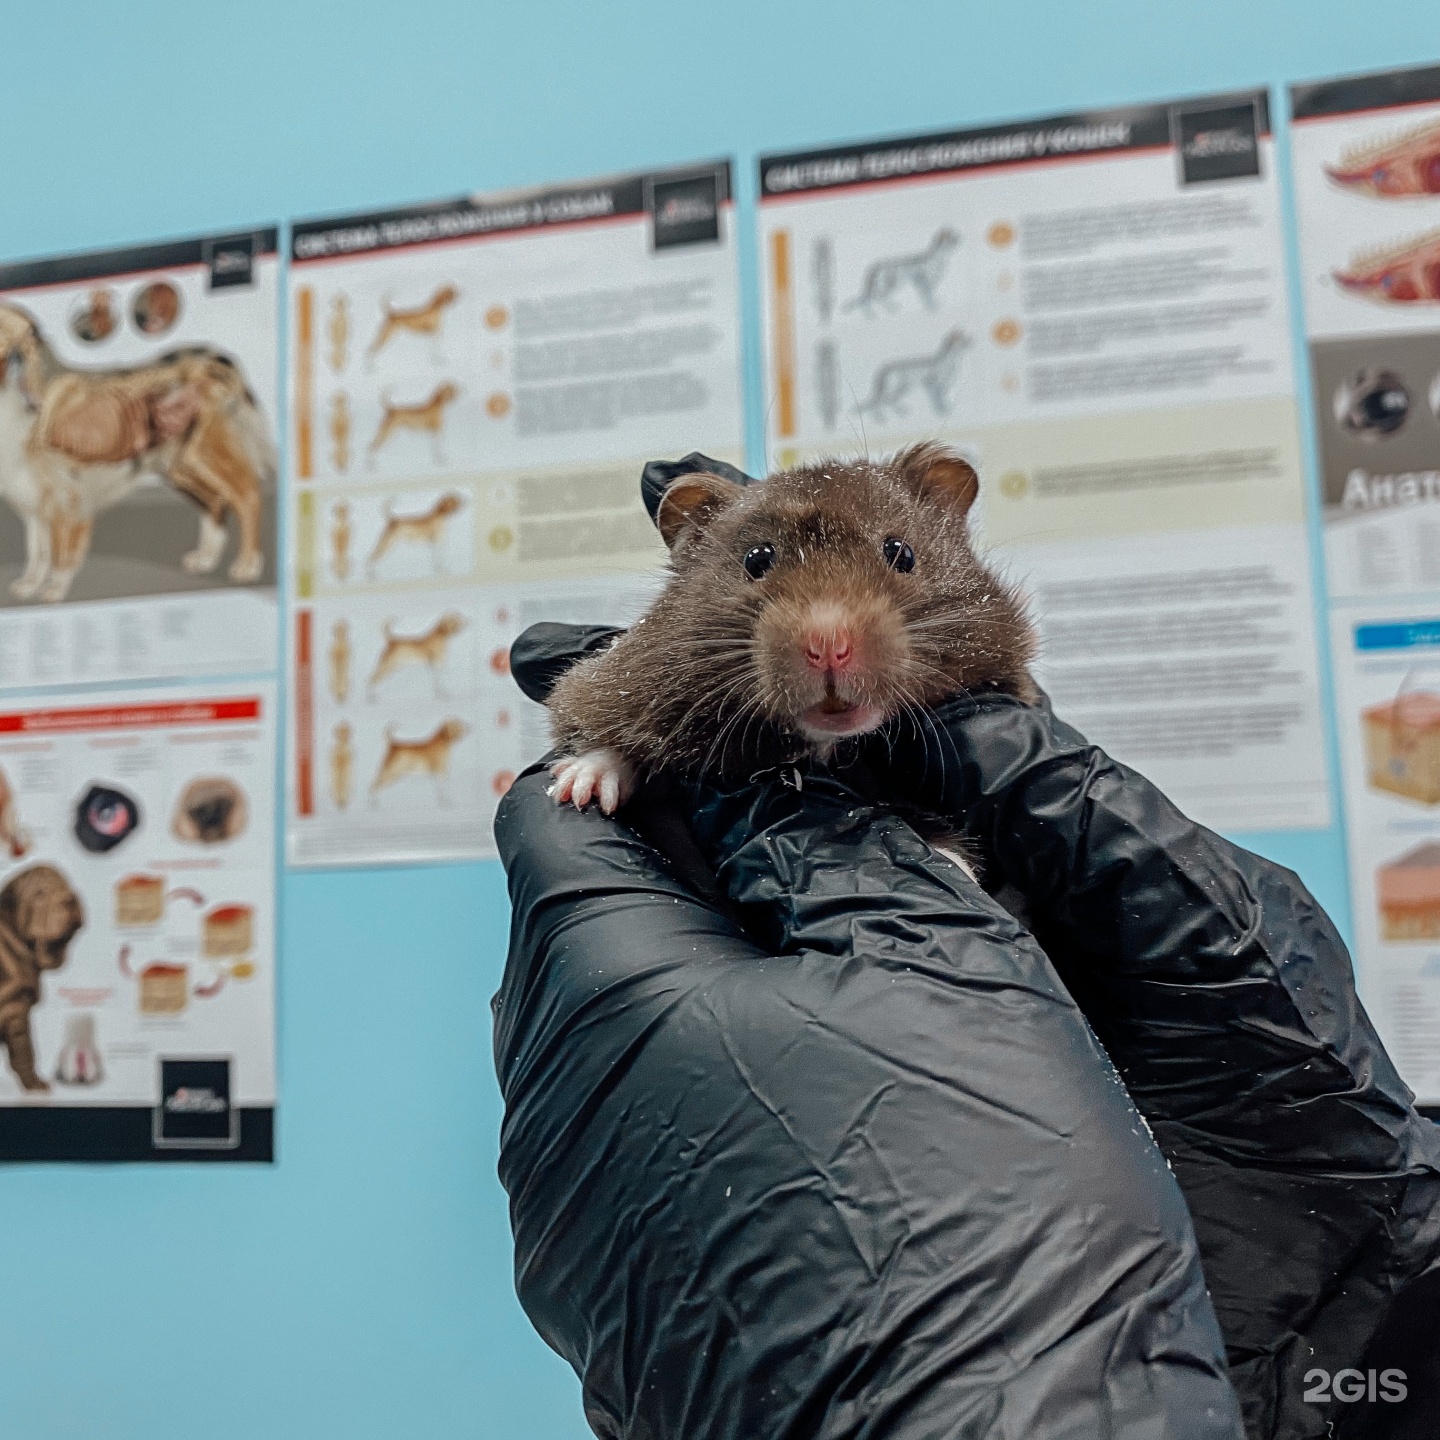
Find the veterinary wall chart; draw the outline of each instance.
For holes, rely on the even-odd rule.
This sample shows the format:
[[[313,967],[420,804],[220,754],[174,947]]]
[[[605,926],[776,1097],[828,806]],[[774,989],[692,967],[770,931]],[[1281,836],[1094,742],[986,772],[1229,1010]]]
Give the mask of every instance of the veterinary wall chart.
[[[292,230],[290,396],[293,491],[288,856],[293,864],[373,863],[493,854],[493,809],[517,771],[549,747],[543,710],[522,698],[508,675],[508,645],[538,619],[629,622],[652,591],[664,549],[640,501],[639,474],[645,460],[701,450],[721,460],[742,460],[738,293],[728,163],[296,224]]]
[[[1440,67],[1337,79],[1292,88],[1293,170],[1300,230],[1302,289],[1312,365],[1350,869],[1360,993],[1400,1070],[1423,1103],[1440,1103]]]
[[[0,266],[0,689],[274,670],[277,662],[276,521],[278,256],[274,228]]]
[[[1266,94],[1256,91],[762,158],[760,221],[770,459],[781,466],[822,453],[884,452],[939,434],[969,453],[982,473],[981,534],[1033,596],[1044,645],[1039,675],[1067,719],[1155,780],[1193,816],[1222,830],[1324,826],[1330,819],[1277,184]]]
[[[186,687],[105,692],[0,707],[0,1152],[7,1159],[270,1159],[275,1086],[273,1045],[275,897],[275,685],[270,681],[206,689]]]

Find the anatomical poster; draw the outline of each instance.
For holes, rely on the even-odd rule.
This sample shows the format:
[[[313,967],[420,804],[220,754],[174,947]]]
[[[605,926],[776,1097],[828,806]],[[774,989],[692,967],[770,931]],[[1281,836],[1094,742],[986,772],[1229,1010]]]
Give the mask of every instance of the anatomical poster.
[[[1360,992],[1404,1078],[1424,1103],[1440,1103],[1440,66],[1329,80],[1292,88],[1293,163],[1324,507],[1324,527],[1357,966]]]
[[[273,671],[277,657],[276,560],[278,347],[278,260],[274,227],[0,266],[0,689]]]
[[[1357,977],[1360,994],[1402,1076],[1424,1104],[1440,1104],[1440,599],[1334,606],[1331,618],[1339,734],[1342,751]]]
[[[1061,713],[1097,742],[1154,779],[1197,819],[1227,832],[1329,824],[1314,616],[1277,183],[1267,96],[1261,90],[762,157],[759,206],[770,459],[781,465],[827,453],[885,454],[922,439],[942,438],[971,456],[983,479],[974,525],[996,560],[1029,593],[1043,643],[1038,675]]]
[[[273,683],[95,692],[0,706],[0,1158],[7,1160],[270,1160],[275,1096],[274,1050],[276,690]]]
[[[628,623],[654,588],[664,550],[639,497],[642,464],[698,450],[729,462],[742,460],[737,274],[728,162],[464,199],[406,210],[298,223],[293,227],[289,375],[293,490],[287,846],[292,864],[356,864],[493,855],[493,810],[518,770],[549,748],[542,709],[523,699],[507,672],[510,642],[536,619]]]

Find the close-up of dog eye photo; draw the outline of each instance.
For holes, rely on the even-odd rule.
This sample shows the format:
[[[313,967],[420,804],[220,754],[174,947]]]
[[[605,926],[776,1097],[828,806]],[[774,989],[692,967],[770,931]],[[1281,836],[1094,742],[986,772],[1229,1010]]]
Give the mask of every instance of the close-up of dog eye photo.
[[[1417,0],[1366,26],[1336,0],[941,3],[675,6],[258,0],[243,12],[65,0],[9,8],[0,244],[0,1210],[0,1440],[1440,1440],[1440,32]]]

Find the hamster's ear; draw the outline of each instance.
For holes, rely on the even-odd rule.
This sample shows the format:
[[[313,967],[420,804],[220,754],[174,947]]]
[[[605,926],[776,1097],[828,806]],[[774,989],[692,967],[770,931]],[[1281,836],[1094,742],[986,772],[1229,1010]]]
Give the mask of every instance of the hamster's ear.
[[[920,497],[935,502],[962,517],[967,514],[978,495],[979,481],[975,470],[968,462],[951,450],[937,443],[927,442],[912,447],[895,457],[894,465],[902,480]]]
[[[665,491],[656,514],[656,523],[666,544],[672,551],[705,528],[715,516],[741,496],[743,487],[719,476],[703,472],[695,472],[678,477]]]

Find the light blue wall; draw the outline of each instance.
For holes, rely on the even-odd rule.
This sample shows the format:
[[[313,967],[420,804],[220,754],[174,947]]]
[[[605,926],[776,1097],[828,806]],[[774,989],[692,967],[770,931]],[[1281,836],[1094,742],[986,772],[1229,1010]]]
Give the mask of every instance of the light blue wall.
[[[904,132],[1440,59],[1440,14],[1432,0],[1391,0],[1381,11],[1335,0],[1017,0],[931,4],[747,0],[723,5],[434,0],[380,3],[0,2],[0,260],[733,153],[748,208],[757,151],[882,132]],[[499,866],[289,875],[283,884],[279,1164],[263,1167],[14,1168],[0,1171],[0,1438],[10,1440],[579,1440],[585,1433],[570,1372],[535,1339],[512,1297],[505,1201],[493,1175],[499,1108],[489,1057],[488,1001],[502,969],[507,914]],[[1262,836],[1258,847],[1296,867],[1340,920],[1348,919],[1339,828],[1325,834]],[[753,336],[748,360],[752,397],[760,390]],[[746,250],[746,290],[753,307],[754,257]]]

